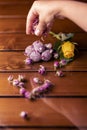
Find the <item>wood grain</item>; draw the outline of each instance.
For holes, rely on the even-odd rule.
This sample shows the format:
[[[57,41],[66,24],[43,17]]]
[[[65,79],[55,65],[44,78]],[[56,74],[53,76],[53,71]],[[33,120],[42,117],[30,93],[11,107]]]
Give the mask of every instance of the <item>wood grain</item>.
[[[16,99],[12,98],[0,98],[0,116],[1,120],[0,122],[0,126],[2,126],[6,128],[15,126],[23,126],[32,128],[37,127],[57,127],[57,128],[64,127],[72,127],[70,128],[76,127],[78,128],[83,127],[87,128],[87,108],[87,99],[78,99],[78,98],[74,100],[73,98],[67,99],[63,98],[55,99],[45,99],[45,98],[41,100],[37,100],[36,102],[32,102],[25,99],[19,98]],[[26,111],[29,113],[30,119],[31,120],[25,120],[20,117],[20,112],[22,111]],[[80,106],[80,110],[79,108]],[[38,107],[39,106],[41,107]]]
[[[67,72],[63,73],[66,75],[64,77],[60,77],[56,76],[55,72],[47,72],[47,74],[43,76],[42,76],[36,72],[22,73],[24,72],[17,72],[15,73],[9,72],[7,73],[0,73],[0,96],[6,97],[8,96],[12,97],[11,96],[17,97],[15,96],[22,96],[19,93],[20,88],[16,87],[15,87],[11,84],[7,80],[10,75],[13,75],[14,79],[17,79],[19,74],[21,74],[25,76],[27,81],[25,84],[25,86],[26,90],[31,91],[32,91],[33,88],[38,87],[38,84],[35,84],[33,80],[34,77],[37,77],[44,82],[44,79],[46,79],[50,80],[53,84],[54,85],[51,91],[44,96],[51,97],[49,96],[54,97],[56,97],[54,98],[62,96],[66,97],[69,96],[67,97],[71,96],[70,97],[76,96],[79,97],[79,96],[83,97],[81,96],[86,96],[87,94],[87,81],[86,83],[87,78],[85,77],[87,77],[87,73],[86,72],[82,73],[84,72]],[[81,82],[80,83],[79,85],[79,80],[80,81],[83,81]]]
[[[54,71],[54,67],[53,66],[54,62],[53,60],[48,62],[43,62],[35,63],[31,65],[25,65],[24,59],[25,61],[26,57],[24,56],[24,52],[0,52],[0,61],[3,61],[1,62],[0,63],[0,69],[1,73],[3,71],[17,71],[15,70],[20,71],[20,70],[23,71],[38,71],[39,67],[40,64],[44,65],[46,67],[47,71]],[[87,59],[86,61],[87,56],[87,52],[85,51],[80,51],[77,58],[72,62],[65,67],[62,68],[63,71],[87,71]]]
[[[4,50],[2,49],[9,50],[15,50],[13,49],[18,50],[24,50],[27,46],[32,44],[35,40],[39,40],[42,38],[38,37],[34,36],[35,35],[31,35],[21,34],[23,33],[19,34],[21,33],[12,34],[12,32],[8,33],[10,34],[7,34],[3,33],[5,34],[0,34],[0,50]],[[77,42],[78,44],[77,48],[83,49],[87,49],[87,41],[86,43],[87,39],[87,33],[76,33],[73,39],[72,40],[73,42]],[[44,43],[49,43],[50,41],[53,45],[56,41],[56,38],[54,38],[50,35],[49,35],[45,38],[44,39]]]

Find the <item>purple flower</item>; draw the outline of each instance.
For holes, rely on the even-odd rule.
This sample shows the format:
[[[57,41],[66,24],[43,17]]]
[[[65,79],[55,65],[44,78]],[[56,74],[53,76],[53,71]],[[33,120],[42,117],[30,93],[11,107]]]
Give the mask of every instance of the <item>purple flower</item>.
[[[27,56],[31,56],[29,55],[33,52],[31,51],[34,51],[34,49],[33,45],[29,45],[29,46],[25,48],[25,53],[23,53]]]
[[[52,86],[52,84],[49,80],[45,80],[44,85],[46,89],[47,87],[47,89]]]
[[[35,62],[37,62],[41,60],[41,56],[39,52],[33,51],[30,55],[30,59]]]
[[[60,65],[58,61],[55,61],[54,64],[54,70],[56,70]]]
[[[40,90],[37,90],[41,93],[44,93],[46,91],[51,87],[52,87],[52,83],[48,80],[45,80],[44,84],[42,85],[38,88]]]
[[[19,93],[22,95],[24,95],[26,91],[26,89],[24,88],[20,88]]]
[[[52,57],[52,52],[50,50],[46,50],[42,53],[41,57],[43,61],[49,61]]]
[[[58,53],[54,53],[54,58],[57,59],[58,59],[59,55]]]
[[[20,87],[24,87],[25,86],[24,82],[19,82],[18,86]]]
[[[32,59],[28,58],[27,58],[24,60],[26,65],[28,65],[32,64]]]
[[[28,113],[24,111],[23,110],[20,114],[21,117],[23,118],[27,118],[28,117]]]
[[[67,64],[67,60],[63,59],[58,63],[60,63],[60,67],[63,66],[65,66]]]
[[[30,92],[28,91],[27,90],[24,94],[25,98],[31,99],[30,98]]]
[[[42,84],[42,82],[38,77],[34,77],[33,79],[34,83],[38,84]]]
[[[13,86],[17,86],[18,88],[19,84],[19,80],[18,79],[14,79],[13,82]]]
[[[40,52],[38,53],[42,53],[45,49],[45,48],[44,44],[40,41],[35,41],[33,44],[35,51]]]
[[[46,72],[46,68],[44,66],[40,65],[40,67],[38,71],[41,75],[45,74]]]
[[[64,76],[63,71],[60,70],[56,72],[56,75],[60,76],[58,77],[63,77]]]

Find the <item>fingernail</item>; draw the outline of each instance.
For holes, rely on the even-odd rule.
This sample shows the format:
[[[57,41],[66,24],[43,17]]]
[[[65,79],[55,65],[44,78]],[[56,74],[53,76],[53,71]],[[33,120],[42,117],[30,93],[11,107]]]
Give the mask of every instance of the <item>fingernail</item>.
[[[38,36],[40,35],[40,30],[35,30],[35,35]]]

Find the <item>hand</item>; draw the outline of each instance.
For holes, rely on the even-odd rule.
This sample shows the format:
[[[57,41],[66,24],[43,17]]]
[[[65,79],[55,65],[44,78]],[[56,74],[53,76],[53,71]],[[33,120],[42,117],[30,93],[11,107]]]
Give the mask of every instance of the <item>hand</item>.
[[[33,32],[33,30],[35,35],[40,36],[44,34],[45,33],[49,32],[50,28],[51,29],[53,22],[56,16],[57,17],[62,17],[61,12],[62,12],[60,4],[60,3],[62,3],[57,0],[53,1],[54,0],[49,1],[45,1],[44,0],[40,1],[35,1],[32,6],[29,12],[27,17],[26,28],[26,33],[29,34]],[[37,21],[35,27],[33,27],[34,25],[35,20]]]

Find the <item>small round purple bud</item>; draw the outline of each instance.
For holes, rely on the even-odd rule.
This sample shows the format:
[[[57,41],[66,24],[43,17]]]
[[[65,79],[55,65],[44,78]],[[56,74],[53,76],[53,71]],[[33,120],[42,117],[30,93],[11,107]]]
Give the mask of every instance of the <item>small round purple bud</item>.
[[[58,59],[59,55],[58,53],[54,53],[54,58],[57,59]]]
[[[60,77],[63,77],[64,76],[63,71],[60,70],[56,72],[56,75]]]
[[[44,84],[46,88],[48,88],[52,86],[52,85],[51,81],[47,80],[45,80]]]
[[[22,95],[24,95],[26,91],[26,89],[24,88],[20,88],[19,93]]]
[[[54,70],[56,70],[60,65],[58,61],[55,61],[54,64]]]
[[[20,114],[21,117],[26,119],[28,117],[28,113],[24,111],[23,110]]]
[[[19,84],[19,80],[18,79],[14,79],[13,82],[13,86],[17,86],[18,88]]]
[[[22,88],[23,87],[25,86],[24,82],[19,82],[18,86]]]
[[[28,58],[27,58],[24,60],[26,65],[28,65],[32,64],[32,59]]]
[[[40,67],[38,71],[41,75],[45,74],[46,72],[46,68],[44,66],[40,65]]]
[[[27,90],[24,94],[25,98],[30,99],[30,92],[28,91]]]
[[[59,62],[61,68],[61,66],[65,66],[67,64],[67,60],[63,59]]]

